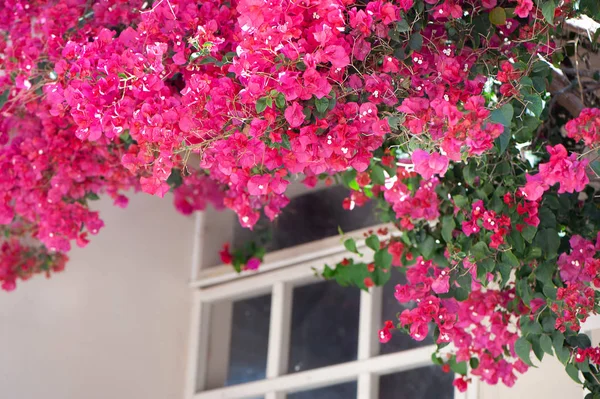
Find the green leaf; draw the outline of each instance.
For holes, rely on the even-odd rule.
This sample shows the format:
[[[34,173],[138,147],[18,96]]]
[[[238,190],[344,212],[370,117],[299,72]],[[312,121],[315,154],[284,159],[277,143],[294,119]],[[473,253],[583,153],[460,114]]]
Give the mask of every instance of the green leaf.
[[[530,286],[527,280],[528,279],[520,279],[517,283],[517,293],[521,298],[526,305],[530,305],[529,304],[533,298],[532,299],[533,294]]]
[[[291,150],[291,143],[290,143],[288,135],[286,133],[282,133],[281,137],[282,139],[282,143],[281,143],[283,147],[289,150]]]
[[[456,195],[452,197],[456,206],[460,208],[464,208],[468,204],[468,200],[465,196],[461,195]]]
[[[199,61],[199,63],[197,64],[204,65],[211,64],[215,64],[219,65],[220,64],[218,60],[215,58],[211,56],[208,56]]]
[[[513,252],[509,250],[504,252],[503,252],[501,256],[503,262],[513,267],[514,268],[520,267],[520,263],[516,256],[512,253]]]
[[[402,33],[410,31],[410,27],[406,18],[402,18],[401,20],[396,23],[395,31]]]
[[[433,253],[433,251],[435,246],[435,242],[433,238],[434,237],[428,236],[427,237],[423,242],[419,244],[419,250],[424,258],[429,259]]]
[[[470,253],[474,256],[475,260],[475,261],[479,261],[488,256],[490,252],[487,245],[482,241],[480,241],[474,245],[471,249]]]
[[[522,337],[515,342],[515,351],[519,358],[525,363],[530,366],[534,367],[534,366],[530,359],[530,354],[532,350],[532,345],[526,338]]]
[[[86,199],[91,200],[99,200],[100,198],[96,193],[92,192],[88,192],[85,196]]]
[[[177,168],[173,168],[169,177],[167,178],[166,183],[173,189],[177,188],[183,184],[183,179],[182,175],[181,170]]]
[[[442,218],[442,229],[441,233],[444,240],[448,243],[452,242],[453,236],[452,238],[452,233],[456,226],[456,224],[453,216],[451,215],[447,215]]]
[[[469,362],[470,368],[473,369],[477,369],[479,366],[479,359],[475,358],[471,358]]]
[[[512,269],[510,266],[504,263],[499,263],[498,266],[502,280],[502,286],[503,286],[509,281]]]
[[[555,262],[545,262],[538,265],[535,269],[535,277],[541,282],[548,285],[552,284],[552,277],[554,273],[555,269]]]
[[[535,245],[540,247],[545,254],[548,259],[556,257],[558,249],[560,245],[560,238],[556,230],[552,229],[544,229],[539,231],[535,239]]]
[[[5,105],[8,100],[9,95],[9,91],[8,89],[1,93],[0,95],[0,109]]]
[[[383,168],[377,164],[375,164],[371,166],[371,171],[370,176],[373,183],[373,184],[382,185],[385,183],[385,176]]]
[[[552,343],[552,339],[547,335],[542,335],[540,338],[540,346],[544,352],[545,352],[550,355],[553,355]]]
[[[509,236],[509,242],[515,251],[522,254],[525,249],[525,245],[524,240],[521,234],[515,229],[513,230],[512,230]]]
[[[496,7],[489,12],[489,18],[490,22],[494,25],[499,26],[505,25],[506,21],[507,18],[505,9],[501,7]]]
[[[590,166],[592,169],[596,174],[596,175],[600,176],[600,161],[598,160],[593,160],[595,161],[591,162]]]
[[[573,364],[569,363],[570,364],[567,364],[565,369],[567,373],[576,383],[581,384],[581,381],[579,377],[579,371]]]
[[[552,284],[545,284],[543,287],[542,291],[545,296],[552,300],[556,300],[557,290],[557,288]]]
[[[539,95],[527,95],[523,97],[526,104],[526,109],[530,111],[534,114],[535,117],[539,118],[541,115],[544,108],[544,104],[543,101]]]
[[[513,107],[509,102],[502,107],[491,112],[490,116],[490,120],[494,122],[499,123],[506,127],[510,127],[513,119],[514,111]]]
[[[564,335],[559,331],[555,331],[553,335],[553,345],[555,352],[556,356],[560,362],[565,365],[568,360],[570,356],[570,352],[568,348],[564,347]]]
[[[387,118],[388,123],[390,127],[390,128],[394,130],[398,128],[400,124],[400,118],[396,116],[391,116]]]
[[[319,99],[317,99],[315,100],[315,104],[316,108],[319,113],[324,113],[327,109],[329,105],[329,100],[327,97],[323,97]]]
[[[542,327],[538,322],[534,320],[530,320],[528,316],[522,316],[520,319],[521,332],[524,337],[528,337],[530,335],[538,335],[542,334]]]
[[[370,236],[365,240],[366,245],[373,250],[376,251],[380,249],[380,241],[377,235],[374,234]]]
[[[388,252],[387,248],[383,248],[376,251],[374,255],[374,262],[378,269],[379,268],[389,270],[391,266],[392,260],[392,255]]]
[[[532,243],[535,236],[537,232],[537,228],[532,226],[527,225],[523,228],[522,233],[521,233],[523,237],[528,243]]]
[[[423,43],[423,38],[421,34],[417,32],[411,35],[409,39],[409,43],[408,44],[411,49],[415,51],[420,51],[422,47]]]
[[[278,108],[284,108],[286,104],[285,97],[282,93],[279,93],[275,98],[275,103]]]
[[[465,361],[461,362],[456,362],[456,357],[454,356],[450,359],[449,363],[451,370],[458,374],[462,375],[466,375],[467,371],[467,364]]]
[[[556,6],[556,4],[554,0],[544,0],[546,1],[541,5],[542,14],[548,23],[552,25],[554,24],[554,17]]]
[[[353,238],[349,238],[344,241],[344,247],[349,251],[353,253],[361,255],[358,251],[357,249],[355,240]]]
[[[536,357],[539,361],[542,361],[544,356],[544,352],[541,347],[540,344],[539,339],[539,335],[530,335],[528,338],[532,345],[532,349]]]
[[[588,335],[584,334],[578,334],[578,335],[567,337],[566,341],[570,345],[574,347],[583,348],[581,349],[589,348],[591,345],[591,341]]]
[[[260,113],[264,112],[267,106],[267,97],[262,97],[258,99],[255,105],[256,111],[256,112],[260,114]]]
[[[468,185],[473,186],[476,175],[476,169],[477,165],[476,165],[475,161],[471,160],[463,169],[463,176],[465,181]]]

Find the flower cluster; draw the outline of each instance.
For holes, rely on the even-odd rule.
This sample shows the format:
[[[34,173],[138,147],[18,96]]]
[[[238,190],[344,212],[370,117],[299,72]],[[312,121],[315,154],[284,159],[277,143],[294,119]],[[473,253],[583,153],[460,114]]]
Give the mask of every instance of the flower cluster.
[[[410,335],[416,340],[423,340],[428,334],[430,323],[434,323],[439,333],[437,343],[453,343],[456,362],[468,362],[473,358],[478,359],[480,365],[471,372],[485,381],[493,385],[500,381],[511,387],[516,379],[514,371],[525,372],[528,367],[520,360],[511,361],[502,357],[506,350],[514,354],[514,345],[519,336],[516,332],[517,325],[515,316],[506,310],[509,304],[515,297],[514,289],[503,291],[481,289],[480,283],[474,283],[475,287],[466,300],[457,302],[454,298],[442,300],[438,295],[448,293],[450,286],[450,270],[437,267],[432,261],[426,261],[419,257],[413,266],[409,266],[406,272],[408,284],[396,286],[395,297],[401,303],[416,302],[416,308],[404,310],[399,316],[400,325],[408,330]],[[380,339],[383,343],[389,340],[389,322],[380,332]]]
[[[600,142],[600,109],[596,108],[587,108],[582,110],[579,116],[569,121],[565,126],[568,136],[578,141],[583,140],[586,146],[592,146]]]
[[[190,1],[60,0],[44,1],[6,0],[0,6],[0,226],[3,234],[0,253],[0,283],[5,291],[14,289],[17,280],[62,270],[73,242],[83,247],[104,225],[89,203],[106,194],[119,206],[127,206],[126,192],[138,190],[162,197],[172,190],[175,207],[186,215],[210,205],[235,211],[242,226],[252,229],[263,214],[272,221],[290,201],[286,195],[290,182],[299,176],[306,186],[339,181],[352,190],[342,205],[346,210],[377,200],[383,218],[401,230],[391,238],[385,232],[368,233],[364,243],[374,254],[372,261],[362,263],[350,258],[324,270],[323,276],[365,289],[388,282],[392,272],[406,273],[408,283],[395,288],[398,301],[416,305],[400,314],[399,326],[421,341],[433,327],[440,347],[452,341],[451,365],[470,363],[470,373],[489,383],[514,384],[515,372],[526,371],[531,350],[540,358],[539,348],[550,339],[548,326],[557,328],[552,337],[559,360],[578,368],[564,353],[572,353],[579,323],[598,307],[593,288],[599,284],[596,236],[600,221],[594,195],[578,195],[588,186],[587,164],[563,138],[546,138],[540,125],[554,105],[546,93],[551,64],[569,52],[553,39],[561,35],[564,18],[592,9],[583,2],[515,0],[372,0],[220,0]],[[589,107],[564,127],[568,136],[592,148],[598,143],[600,112]],[[259,244],[251,243],[242,248],[222,248],[221,258],[239,271],[258,268],[265,251]],[[463,391],[470,378],[461,366],[455,385]],[[390,340],[393,323],[389,320],[379,334],[382,341]],[[351,237],[343,244],[358,257],[363,255]],[[545,160],[536,165],[525,160],[525,153]],[[600,395],[600,385],[585,387]]]
[[[479,233],[482,228],[493,233],[490,238],[491,240],[489,247],[497,249],[502,244],[504,243],[504,236],[510,232],[511,220],[507,215],[497,215],[495,211],[485,209],[483,201],[479,200],[472,205],[471,216],[470,214],[471,219],[462,222],[462,230],[465,235],[468,236]]]
[[[547,150],[550,155],[550,161],[539,165],[539,173],[534,175],[526,174],[527,182],[522,191],[528,201],[535,201],[541,198],[544,192],[554,185],[559,184],[558,193],[570,193],[582,191],[589,182],[586,172],[586,167],[589,161],[587,159],[579,160],[577,154],[572,154],[569,156],[567,150],[561,143],[553,147],[548,145]]]

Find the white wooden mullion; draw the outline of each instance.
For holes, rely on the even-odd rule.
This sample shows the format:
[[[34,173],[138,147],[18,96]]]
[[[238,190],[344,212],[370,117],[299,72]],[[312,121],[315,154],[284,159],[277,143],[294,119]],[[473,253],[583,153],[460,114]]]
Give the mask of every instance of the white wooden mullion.
[[[600,315],[594,315],[589,317],[588,318],[581,328],[582,332],[587,335],[592,340],[592,331],[600,329]],[[585,389],[584,389],[582,393],[582,396],[584,399],[589,392],[589,390]],[[593,342],[592,341],[592,346],[593,346]]]
[[[196,291],[193,294],[190,321],[191,319],[188,341],[188,354],[185,385],[185,398],[189,399],[193,398],[195,393],[205,388],[206,378],[206,365],[208,349],[208,337],[210,317],[210,308],[208,304],[203,303],[200,292]]]
[[[269,378],[277,377],[286,374],[288,363],[289,346],[291,331],[291,321],[293,290],[292,286],[283,282],[277,282],[273,286],[269,336],[267,362],[266,377]]]
[[[303,264],[336,254],[347,254],[348,252],[338,236],[332,236],[316,241],[276,251],[266,254],[263,262],[258,273],[261,274],[303,263]],[[253,271],[243,272],[240,274],[234,271],[231,265],[221,265],[219,266],[202,268],[197,276],[196,280],[190,282],[190,288],[201,288],[236,281],[257,274]],[[366,247],[364,233],[381,228],[390,228],[394,225],[389,224],[380,224],[360,229],[347,233],[344,237],[355,237],[357,248],[360,249]],[[206,227],[202,231],[207,238],[211,235],[206,233]]]
[[[213,302],[227,299],[232,300],[238,300],[243,298],[247,298],[266,293],[271,291],[271,287],[276,283],[281,282],[293,283],[298,285],[312,281],[316,282],[323,281],[315,277],[315,272],[313,268],[317,270],[322,270],[325,264],[331,265],[340,262],[345,258],[353,258],[346,252],[340,252],[340,253],[312,260],[282,269],[276,270],[266,273],[261,273],[224,284],[199,289],[201,290],[204,301]],[[356,256],[355,259],[361,262],[367,262],[371,261],[367,257],[363,258]]]
[[[371,373],[363,373],[359,375],[357,383],[357,399],[377,399],[379,391],[379,376]]]
[[[264,395],[269,392],[280,392],[287,391],[292,392],[319,388],[355,380],[363,374],[369,374],[378,375],[399,372],[431,365],[431,353],[436,348],[432,345],[405,351],[379,356],[364,360],[359,360],[305,371],[282,376],[198,393],[194,395],[194,399],[237,399],[250,398]]]
[[[205,215],[203,210],[195,213],[194,228],[194,238],[193,244],[190,277],[191,282],[198,281],[198,276],[202,267],[202,256],[204,244]]]
[[[454,399],[479,399],[479,388],[480,380],[476,377],[472,377],[471,381],[468,385],[467,392],[461,392],[456,388],[454,388]],[[455,378],[460,377],[460,375],[455,375]]]
[[[376,333],[381,322],[382,291],[380,287],[372,287],[369,292],[361,291],[360,305],[359,322],[358,347],[358,359],[362,360],[370,358],[378,354],[379,343],[378,338]]]

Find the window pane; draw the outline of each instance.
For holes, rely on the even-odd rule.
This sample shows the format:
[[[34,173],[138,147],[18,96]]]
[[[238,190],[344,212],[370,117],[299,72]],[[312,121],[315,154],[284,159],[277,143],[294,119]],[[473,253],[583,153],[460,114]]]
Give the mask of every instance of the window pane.
[[[356,398],[357,392],[357,383],[355,381],[337,385],[316,389],[287,394],[287,399],[352,399]]]
[[[271,304],[271,294],[258,297],[234,302],[233,308],[232,327],[230,344],[229,367],[226,385],[232,385],[266,378],[266,370]]]
[[[214,389],[229,385],[264,379],[266,374],[266,368],[271,307],[271,294],[235,301],[222,301],[210,305],[210,318],[208,326],[210,329],[206,367],[198,370],[199,374],[204,373],[206,377],[205,389]]]
[[[406,279],[404,273],[393,267],[390,281],[383,286],[382,311],[382,323],[388,320],[392,320],[396,326],[399,322],[397,317],[403,310],[412,308],[412,304],[402,304],[397,301],[394,295],[396,284],[406,284]],[[380,344],[380,354],[386,354],[420,347],[433,344],[433,329],[430,328],[429,335],[422,341],[416,341],[407,334],[401,331],[393,330],[393,337],[387,344]],[[378,325],[377,329],[382,328]]]
[[[342,186],[334,186],[292,198],[275,222],[271,222],[263,215],[252,230],[241,227],[237,220],[235,222],[233,248],[242,247],[247,241],[256,240],[263,236],[268,236],[269,240],[266,246],[267,251],[273,251],[318,240],[324,238],[338,235],[338,226],[344,231],[350,231],[380,223],[374,213],[374,202],[369,202],[361,207],[357,207],[351,211],[343,209],[342,202],[349,194],[349,190]]]
[[[354,360],[357,356],[358,330],[360,291],[354,288],[346,287],[340,287],[335,281],[327,281],[295,288],[293,293],[292,330],[290,346],[289,372],[296,372]]]
[[[439,366],[430,366],[403,372],[380,376],[379,399],[454,399],[454,389],[452,385],[454,377],[454,373],[444,373]]]

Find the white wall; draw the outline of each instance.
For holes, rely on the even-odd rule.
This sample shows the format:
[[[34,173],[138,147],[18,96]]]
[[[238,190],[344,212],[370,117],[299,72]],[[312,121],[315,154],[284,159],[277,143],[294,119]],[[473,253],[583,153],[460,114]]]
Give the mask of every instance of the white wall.
[[[511,389],[500,383],[495,386],[491,386],[484,383],[480,383],[480,392],[479,399],[535,399],[539,398],[548,399],[583,399],[583,391],[581,386],[577,385],[566,373],[564,367],[555,357],[545,356],[538,368],[531,368],[523,375],[519,375],[516,383]]]
[[[0,397],[14,399],[169,399],[182,397],[190,301],[190,292],[187,286],[192,251],[193,219],[176,214],[170,198],[161,199],[141,194],[131,196],[130,206],[125,210],[111,206],[111,201],[103,199],[97,205],[107,226],[83,249],[75,248],[65,271],[47,280],[41,276],[18,285],[17,290],[9,294],[0,291]]]
[[[132,195],[130,206],[124,210],[112,206],[109,200],[98,201],[106,226],[85,249],[74,248],[66,271],[47,280],[41,276],[19,285],[16,291],[9,294],[0,292],[0,398],[15,399],[182,399],[191,294],[187,286],[190,268],[194,220],[177,214],[168,198],[163,200],[145,195]],[[580,388],[571,381],[558,361],[549,357],[539,369],[533,369],[519,379],[514,387],[480,385],[480,399],[578,399],[582,397]],[[219,250],[206,245],[206,251]]]

